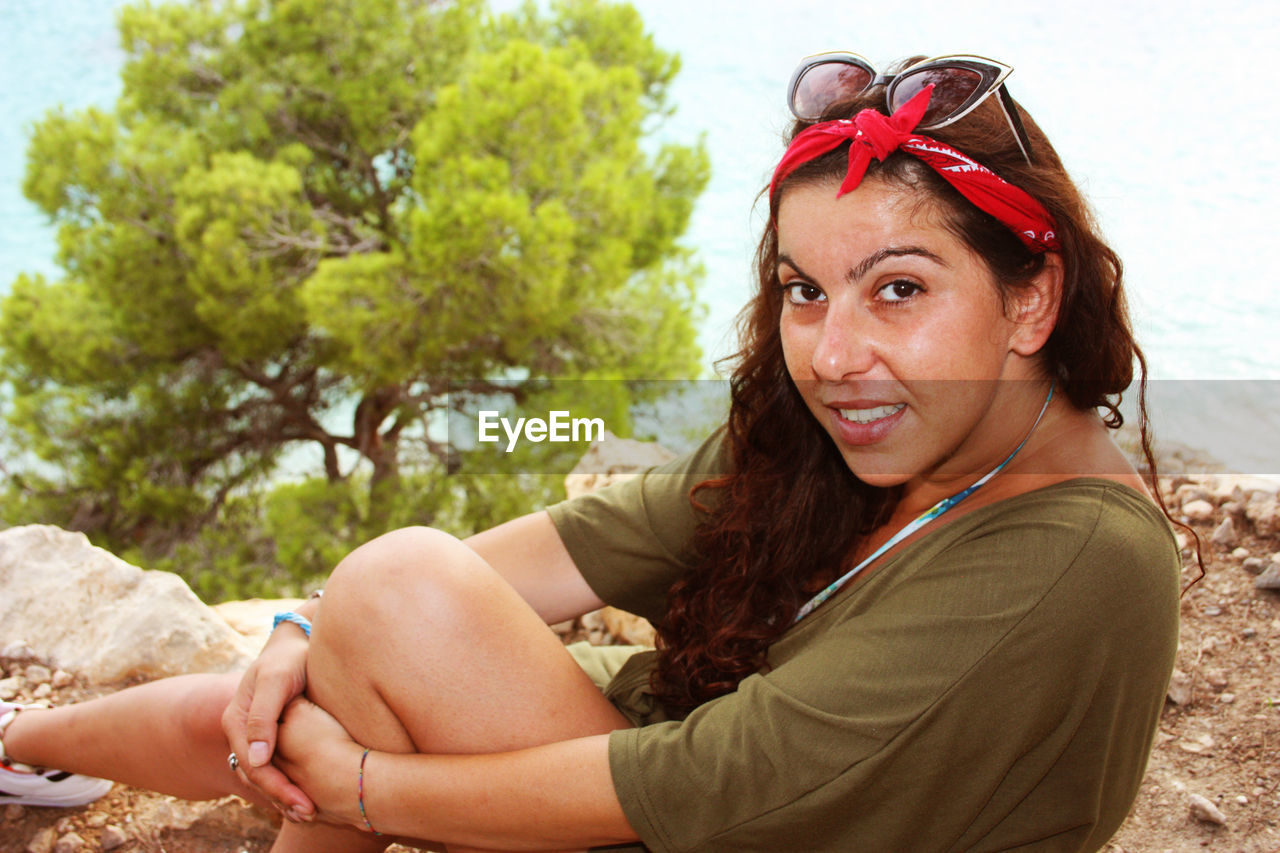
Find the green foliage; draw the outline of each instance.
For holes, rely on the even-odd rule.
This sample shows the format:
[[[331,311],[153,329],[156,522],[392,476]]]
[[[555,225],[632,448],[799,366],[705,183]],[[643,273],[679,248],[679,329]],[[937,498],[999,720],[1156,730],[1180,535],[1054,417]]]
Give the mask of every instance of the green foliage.
[[[355,542],[401,523],[436,523],[461,534],[559,497],[559,477],[545,475],[583,448],[541,445],[509,456],[462,444],[443,425],[484,398],[526,407],[547,400],[539,380],[616,380],[578,385],[575,409],[628,430],[628,399],[622,380],[697,376],[695,284],[701,272],[679,240],[709,171],[703,147],[645,142],[669,110],[665,95],[679,61],[653,44],[634,8],[601,0],[565,0],[544,13],[530,5],[495,20],[478,0],[192,0],[126,7],[118,18],[126,59],[121,97],[113,110],[52,111],[33,128],[24,192],[57,224],[59,280],[20,274],[0,307],[0,378],[6,385],[8,483],[0,523],[47,521],[85,530],[104,545],[180,566],[208,592],[271,580],[287,586],[324,572]],[[271,485],[283,457],[309,445],[320,465],[302,482]]]

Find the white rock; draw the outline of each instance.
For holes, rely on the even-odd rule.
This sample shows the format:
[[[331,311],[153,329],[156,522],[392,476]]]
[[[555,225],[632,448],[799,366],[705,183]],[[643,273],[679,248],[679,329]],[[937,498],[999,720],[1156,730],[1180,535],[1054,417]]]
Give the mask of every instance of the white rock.
[[[1167,695],[1168,700],[1177,705],[1186,705],[1192,700],[1192,680],[1188,674],[1176,668],[1172,674]]]
[[[37,684],[48,683],[51,679],[52,675],[49,669],[43,665],[35,664],[28,665],[24,672],[24,676],[29,684]]]
[[[1234,547],[1238,540],[1238,536],[1235,529],[1233,521],[1230,517],[1225,517],[1212,534],[1210,538],[1212,543],[1225,548]]]
[[[1249,557],[1250,553],[1248,549],[1243,547],[1237,547],[1232,551],[1230,556],[1234,559],[1243,560]]]
[[[1245,509],[1245,515],[1252,524],[1257,535],[1261,537],[1270,537],[1280,533],[1280,506],[1278,506],[1276,498],[1272,495],[1269,499],[1249,502]]]
[[[1226,824],[1226,817],[1222,812],[1213,802],[1198,794],[1191,794],[1188,799],[1191,816],[1195,819],[1204,822],[1212,823],[1220,826]]]
[[[85,536],[49,526],[33,525],[0,531],[0,642],[25,641],[59,668],[81,673],[94,682],[112,682],[135,676],[157,677],[199,671],[223,672],[246,666],[253,654],[252,645],[201,602],[178,576],[163,572],[141,570],[90,544]]]
[[[11,700],[16,697],[23,685],[23,681],[19,676],[8,677],[0,680],[0,700]]]
[[[26,853],[52,853],[57,836],[56,831],[53,827],[46,827],[34,835],[25,849]]]
[[[1214,497],[1212,492],[1203,485],[1196,483],[1190,483],[1179,486],[1175,492],[1175,499],[1179,506],[1185,507],[1186,504],[1193,501],[1197,501],[1213,502]]]
[[[1260,589],[1265,589],[1280,590],[1280,562],[1271,562],[1254,580],[1254,587]]]
[[[51,684],[56,688],[61,688],[69,686],[74,680],[74,676],[64,670],[58,669],[53,674]]]
[[[17,640],[6,644],[0,654],[0,659],[7,660],[25,660],[34,658],[36,656],[34,650],[25,642],[21,640]]]
[[[74,832],[70,832],[57,840],[53,848],[53,853],[77,853],[86,849],[87,845],[84,839],[78,834]]]
[[[1198,499],[1187,502],[1182,507],[1182,512],[1185,517],[1192,521],[1205,521],[1212,518],[1215,510],[1213,505],[1207,501]]]
[[[52,695],[53,689],[51,683],[45,682],[40,684],[34,689],[32,694],[35,699],[46,699]]]
[[[106,826],[103,830],[100,836],[100,846],[102,851],[109,851],[117,848],[123,845],[129,841],[128,835],[117,825],[112,824]]]

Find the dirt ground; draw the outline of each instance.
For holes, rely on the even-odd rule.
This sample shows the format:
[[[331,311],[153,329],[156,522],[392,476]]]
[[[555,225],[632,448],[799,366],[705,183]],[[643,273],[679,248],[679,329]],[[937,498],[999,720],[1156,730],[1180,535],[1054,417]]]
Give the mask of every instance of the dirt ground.
[[[1280,593],[1254,589],[1254,575],[1242,568],[1244,557],[1233,557],[1208,543],[1208,537],[1221,516],[1194,526],[1205,540],[1206,576],[1183,597],[1180,646],[1172,694],[1185,690],[1189,700],[1181,704],[1167,701],[1140,796],[1129,818],[1107,849],[1116,853],[1162,853],[1168,851],[1210,850],[1237,853],[1277,853],[1280,849]],[[1222,813],[1223,825],[1191,817],[1191,796],[1206,797]],[[1269,556],[1280,550],[1280,541],[1245,535],[1238,544],[1255,556]]]
[[[1204,540],[1208,575],[1186,593],[1182,603],[1181,643],[1173,687],[1162,718],[1148,772],[1130,818],[1106,849],[1112,853],[1154,853],[1209,850],[1237,853],[1275,853],[1280,850],[1280,664],[1280,593],[1254,589],[1254,576],[1243,567],[1244,553],[1267,560],[1280,549],[1280,539],[1261,539],[1246,531],[1233,555],[1207,541],[1222,514],[1195,524]],[[8,807],[0,811],[0,853],[67,853],[113,849],[128,853],[253,853],[268,850],[275,818],[232,799],[212,804],[192,804],[118,785],[105,798],[86,807],[72,810]],[[52,702],[80,701],[102,691],[76,681],[53,689]],[[608,642],[612,638],[597,625],[588,633],[580,624],[566,638]],[[23,662],[7,662],[5,676],[21,671]],[[1192,813],[1196,796],[1212,807]]]

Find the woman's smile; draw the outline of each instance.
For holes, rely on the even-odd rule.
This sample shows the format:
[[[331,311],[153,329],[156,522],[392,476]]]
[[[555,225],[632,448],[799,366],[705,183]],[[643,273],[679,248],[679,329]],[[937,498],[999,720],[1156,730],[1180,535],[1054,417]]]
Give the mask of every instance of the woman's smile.
[[[906,403],[881,404],[855,401],[848,403],[839,402],[827,404],[827,408],[833,413],[835,425],[834,429],[838,432],[840,439],[850,445],[859,446],[871,445],[884,439],[893,428],[901,421],[906,409]]]

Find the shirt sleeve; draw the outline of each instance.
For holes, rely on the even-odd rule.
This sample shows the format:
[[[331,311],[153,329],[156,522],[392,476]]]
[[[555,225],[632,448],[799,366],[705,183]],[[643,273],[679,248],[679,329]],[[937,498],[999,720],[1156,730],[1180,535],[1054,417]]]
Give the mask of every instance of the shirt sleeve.
[[[1166,528],[1157,533],[1148,516],[1142,534],[1097,533],[1104,502],[1095,496],[1070,512],[994,519],[988,524],[943,530],[908,547],[791,630],[771,649],[772,670],[744,679],[736,692],[696,708],[686,720],[615,732],[610,739],[610,766],[624,812],[646,845],[654,851],[803,849],[812,851],[1004,849],[1032,843],[1037,850],[1078,849],[1099,832],[1103,840],[1120,825],[1140,781],[1176,648],[1177,602],[1176,555]]]
[[[568,553],[592,590],[605,602],[658,623],[664,616],[667,590],[688,568],[691,557],[690,543],[699,518],[690,498],[693,487],[726,471],[723,433],[720,429],[693,452],[645,472],[639,476],[547,508]],[[715,499],[712,493],[705,491],[698,494],[698,502],[708,505]]]

